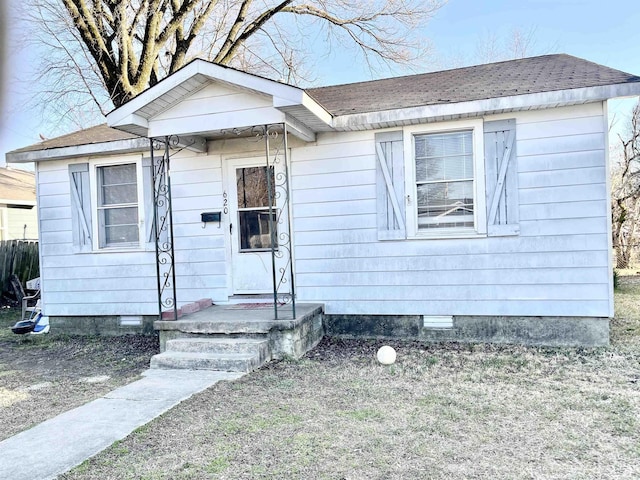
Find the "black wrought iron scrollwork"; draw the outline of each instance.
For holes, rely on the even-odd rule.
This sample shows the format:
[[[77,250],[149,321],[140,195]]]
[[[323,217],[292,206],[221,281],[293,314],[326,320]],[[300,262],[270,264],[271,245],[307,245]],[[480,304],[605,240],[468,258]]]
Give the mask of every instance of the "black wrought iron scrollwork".
[[[271,175],[267,175],[267,189],[269,197],[269,221],[270,225],[274,307],[275,318],[278,319],[278,308],[285,305],[291,305],[292,317],[296,318],[295,305],[295,286],[293,266],[293,255],[291,241],[290,201],[289,171],[286,124],[275,124],[262,127],[262,138],[264,138],[267,170],[273,168],[274,174],[272,181]]]
[[[152,151],[163,151],[166,155],[168,154],[170,158],[184,150],[195,145],[196,143],[195,137],[181,137],[177,135],[170,135],[159,139],[155,138],[150,138]]]
[[[265,135],[265,127],[260,125],[256,125],[258,126],[253,126],[241,128],[224,129],[220,130],[221,136],[227,136],[246,137],[250,141],[259,142],[263,140]]]
[[[171,190],[170,175],[170,160],[172,149],[176,153],[187,147],[182,145],[178,137],[174,136],[161,139],[150,139],[151,159],[151,177],[153,196],[153,227],[152,234],[155,244],[159,318],[177,320],[178,316],[176,293],[175,258],[174,245]],[[162,152],[161,156],[157,154],[158,150]]]

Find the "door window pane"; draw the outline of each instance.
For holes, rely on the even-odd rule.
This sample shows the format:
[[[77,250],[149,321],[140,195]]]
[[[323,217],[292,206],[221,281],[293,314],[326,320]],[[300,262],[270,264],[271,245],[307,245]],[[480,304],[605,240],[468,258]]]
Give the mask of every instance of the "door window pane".
[[[249,208],[268,207],[269,203],[268,198],[267,178],[266,173],[267,167],[250,167],[248,168],[239,168],[236,170],[237,192],[237,196],[238,208]],[[272,199],[275,199],[274,188],[274,175],[273,168],[270,168],[270,180],[272,188]]]
[[[240,237],[240,248],[245,251],[250,250],[271,249],[271,238],[270,231],[269,214],[268,210],[252,210],[250,211],[239,211]],[[272,219],[275,225],[275,212],[272,212]]]
[[[236,169],[236,176],[238,211],[240,251],[262,250],[271,248],[271,240],[269,220],[269,200],[267,176],[267,166],[260,167],[248,167]],[[271,199],[275,204],[274,172],[273,167],[269,168],[271,187]],[[272,218],[274,225],[276,221],[275,208],[272,213]]]

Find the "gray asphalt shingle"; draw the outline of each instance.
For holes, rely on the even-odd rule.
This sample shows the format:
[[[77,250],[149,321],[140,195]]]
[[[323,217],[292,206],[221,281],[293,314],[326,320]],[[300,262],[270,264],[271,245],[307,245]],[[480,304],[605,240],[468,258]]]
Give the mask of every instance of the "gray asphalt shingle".
[[[565,54],[554,54],[415,75],[341,85],[308,89],[305,91],[335,116],[429,105],[456,103],[492,98],[616,84],[640,82],[640,77]]]

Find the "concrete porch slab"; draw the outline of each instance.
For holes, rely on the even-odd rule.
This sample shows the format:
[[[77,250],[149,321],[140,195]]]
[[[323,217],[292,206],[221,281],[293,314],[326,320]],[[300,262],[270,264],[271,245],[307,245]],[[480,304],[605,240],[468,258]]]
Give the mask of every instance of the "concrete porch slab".
[[[283,306],[278,309],[279,319],[275,321],[273,306],[268,308],[247,306],[246,308],[240,308],[236,305],[215,305],[183,317],[176,321],[161,320],[153,322],[156,330],[202,333],[234,334],[241,333],[264,334],[274,330],[286,330],[294,328],[304,321],[317,315],[321,315],[323,311],[323,304],[296,304],[296,319],[292,318],[292,306]]]
[[[275,320],[273,306],[247,305],[227,304],[229,305],[216,305],[185,316],[175,321],[159,320],[154,322],[154,328],[159,331],[161,352],[165,351],[167,341],[179,338],[202,337],[262,337],[268,339],[272,358],[281,358],[287,356],[299,358],[318,343],[324,334],[324,306],[320,304],[296,304],[296,317],[293,318],[291,306],[283,306],[278,309],[279,319]]]

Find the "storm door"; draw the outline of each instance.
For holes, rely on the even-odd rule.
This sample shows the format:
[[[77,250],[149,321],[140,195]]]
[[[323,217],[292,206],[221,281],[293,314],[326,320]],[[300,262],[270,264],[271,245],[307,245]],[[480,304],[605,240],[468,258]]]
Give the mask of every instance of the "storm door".
[[[277,240],[277,235],[271,235],[270,225],[276,225],[276,210],[272,208],[273,222],[269,222],[269,201],[268,182],[272,186],[271,199],[276,198],[273,190],[274,180],[273,168],[264,166],[264,159],[229,160],[228,179],[229,189],[231,256],[233,294],[254,294],[269,293],[273,291],[273,274],[271,253],[272,239]]]

